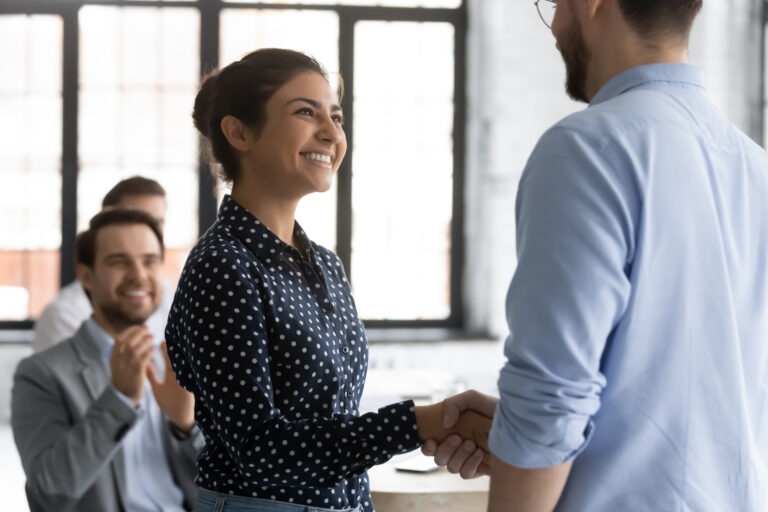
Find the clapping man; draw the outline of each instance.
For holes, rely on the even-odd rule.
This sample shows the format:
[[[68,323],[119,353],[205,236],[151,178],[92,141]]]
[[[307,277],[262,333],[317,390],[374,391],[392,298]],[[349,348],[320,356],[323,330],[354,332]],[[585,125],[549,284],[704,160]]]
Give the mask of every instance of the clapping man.
[[[163,293],[160,271],[164,249],[158,224],[153,216],[140,210],[112,209],[96,215],[77,241],[77,273],[94,311],[71,338],[21,361],[16,371],[12,396],[12,429],[27,479],[26,490],[31,511],[81,511],[178,512],[191,509],[195,500],[194,461],[203,440],[194,423],[194,398],[180,387],[173,376],[163,342],[158,350],[145,322],[157,309]],[[155,356],[165,360],[164,380],[160,380],[152,360]]]

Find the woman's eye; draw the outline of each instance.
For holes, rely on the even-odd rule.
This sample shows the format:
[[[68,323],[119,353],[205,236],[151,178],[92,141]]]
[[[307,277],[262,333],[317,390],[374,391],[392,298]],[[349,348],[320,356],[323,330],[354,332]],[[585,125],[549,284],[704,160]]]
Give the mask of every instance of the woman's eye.
[[[345,119],[343,115],[334,115],[333,117],[333,121],[341,125],[343,125],[345,121]]]
[[[309,108],[307,106],[296,111],[297,114],[299,114],[311,116],[313,115],[313,111]]]

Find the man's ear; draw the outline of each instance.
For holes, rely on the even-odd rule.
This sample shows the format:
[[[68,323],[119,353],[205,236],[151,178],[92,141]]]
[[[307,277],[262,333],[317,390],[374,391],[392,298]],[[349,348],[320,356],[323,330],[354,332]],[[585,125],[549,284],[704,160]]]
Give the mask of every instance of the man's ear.
[[[231,146],[240,151],[246,152],[249,149],[252,138],[252,132],[238,119],[231,115],[227,115],[222,118],[220,125],[222,132]]]
[[[90,293],[92,292],[94,276],[93,275],[93,270],[85,264],[80,263],[76,265],[76,274],[77,278],[82,284],[84,289]]]

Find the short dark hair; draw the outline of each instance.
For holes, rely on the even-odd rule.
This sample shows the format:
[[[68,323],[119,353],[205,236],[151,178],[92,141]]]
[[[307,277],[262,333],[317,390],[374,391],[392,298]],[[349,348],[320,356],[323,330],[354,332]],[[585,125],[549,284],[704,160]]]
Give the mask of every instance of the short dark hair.
[[[157,238],[161,249],[161,257],[164,256],[164,244],[157,220],[149,213],[134,209],[123,208],[104,210],[96,215],[90,220],[89,229],[80,233],[76,240],[76,263],[85,265],[92,269],[95,261],[95,243],[98,232],[105,227],[113,225],[122,225],[143,224],[150,228]]]
[[[192,116],[195,126],[208,142],[202,146],[211,159],[221,164],[221,171],[213,175],[226,182],[234,181],[239,171],[237,155],[227,140],[221,129],[221,120],[228,115],[232,115],[243,123],[259,130],[266,120],[266,104],[276,91],[296,76],[304,72],[316,72],[328,80],[328,73],[316,59],[303,53],[286,49],[267,48],[254,51],[218,71],[214,71],[206,76],[195,99]],[[339,98],[343,97],[343,81],[339,76]]]
[[[694,20],[702,8],[703,0],[617,0],[622,13],[629,24],[643,37],[651,38],[663,35],[682,36],[688,37]]]
[[[166,197],[166,190],[155,180],[139,176],[134,176],[120,181],[104,196],[102,203],[102,208],[119,206],[127,196],[150,196],[154,195]]]

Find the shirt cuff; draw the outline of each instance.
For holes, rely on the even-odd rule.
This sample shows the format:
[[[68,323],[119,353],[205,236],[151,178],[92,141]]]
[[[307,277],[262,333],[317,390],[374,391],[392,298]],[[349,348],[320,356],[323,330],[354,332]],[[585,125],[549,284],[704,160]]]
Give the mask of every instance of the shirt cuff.
[[[531,469],[551,467],[564,463],[575,458],[586,448],[592,437],[594,429],[594,424],[591,419],[587,421],[583,436],[583,442],[574,449],[569,449],[563,446],[550,446],[539,443],[527,437],[513,424],[504,418],[498,406],[497,408],[489,438],[489,449],[498,459],[511,466],[524,469]]]
[[[413,400],[402,401],[382,408],[378,411],[385,429],[390,431],[386,438],[387,442],[385,447],[392,455],[406,453],[420,447],[422,443],[418,433],[418,429],[415,412],[415,406]],[[389,429],[385,428],[389,425]]]
[[[177,440],[181,441],[185,441],[195,436],[199,431],[199,429],[196,424],[192,428],[189,433],[185,432],[168,419],[169,428],[171,433]]]
[[[134,405],[133,400],[128,397],[114,387],[111,383],[110,385],[118,398],[119,398],[121,402],[131,409],[132,411],[136,412],[142,410],[141,405]]]

